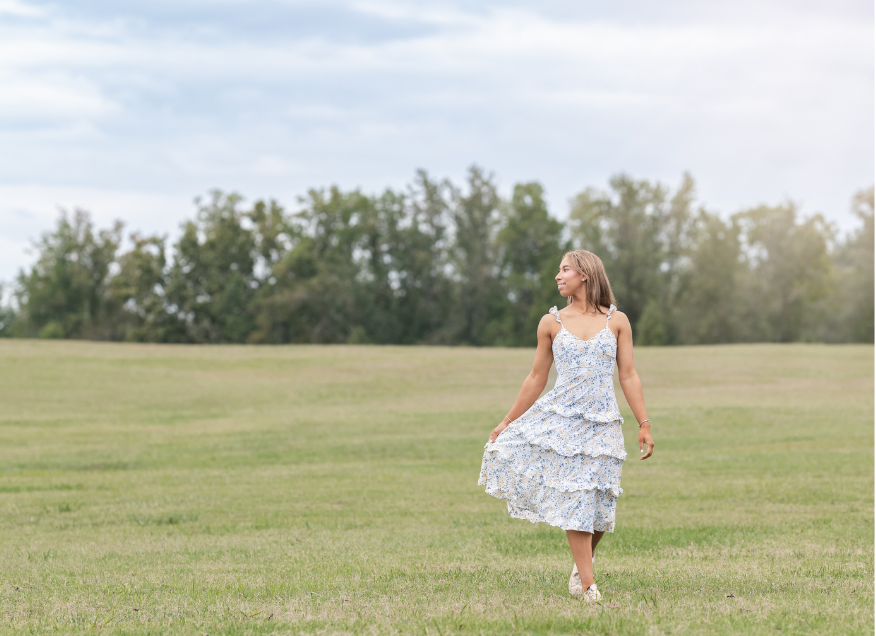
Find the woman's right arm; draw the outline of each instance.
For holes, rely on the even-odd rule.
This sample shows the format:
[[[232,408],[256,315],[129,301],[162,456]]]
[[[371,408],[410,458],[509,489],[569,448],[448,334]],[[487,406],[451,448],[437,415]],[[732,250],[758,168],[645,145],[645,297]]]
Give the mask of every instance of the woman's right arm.
[[[547,313],[540,321],[537,332],[537,349],[532,369],[524,381],[517,398],[506,417],[490,434],[489,443],[494,442],[501,432],[508,426],[509,422],[516,419],[528,410],[536,401],[545,387],[553,360],[552,342],[553,338],[552,331],[557,320],[551,315]]]

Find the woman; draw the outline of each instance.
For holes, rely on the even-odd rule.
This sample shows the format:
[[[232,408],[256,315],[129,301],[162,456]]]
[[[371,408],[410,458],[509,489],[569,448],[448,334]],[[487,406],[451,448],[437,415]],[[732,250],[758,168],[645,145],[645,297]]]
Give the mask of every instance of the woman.
[[[569,300],[561,312],[555,306],[541,320],[537,329],[538,345],[534,363],[511,410],[491,434],[485,448],[479,482],[490,495],[506,500],[510,516],[549,524],[565,529],[574,561],[569,587],[570,594],[597,602],[601,597],[593,578],[594,552],[603,534],[614,530],[616,498],[620,493],[621,468],[625,457],[620,415],[614,393],[613,372],[616,360],[621,389],[639,425],[640,460],[651,457],[654,447],[641,384],[633,362],[633,343],[630,322],[622,312],[616,311],[615,300],[601,260],[591,252],[580,250],[564,254],[556,279],[559,292]],[[558,378],[555,387],[541,398],[552,362],[556,362]]]

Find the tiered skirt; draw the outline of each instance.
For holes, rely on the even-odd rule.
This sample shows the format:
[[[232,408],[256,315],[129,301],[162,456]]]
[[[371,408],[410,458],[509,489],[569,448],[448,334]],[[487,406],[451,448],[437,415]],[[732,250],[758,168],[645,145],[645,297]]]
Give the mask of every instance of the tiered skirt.
[[[590,531],[614,531],[616,500],[621,493],[620,480],[625,453],[620,419],[601,422],[563,414],[541,407],[537,402],[529,411],[509,425],[494,442],[486,444],[479,481],[490,495],[507,501],[509,516],[534,522],[542,522],[568,530]]]

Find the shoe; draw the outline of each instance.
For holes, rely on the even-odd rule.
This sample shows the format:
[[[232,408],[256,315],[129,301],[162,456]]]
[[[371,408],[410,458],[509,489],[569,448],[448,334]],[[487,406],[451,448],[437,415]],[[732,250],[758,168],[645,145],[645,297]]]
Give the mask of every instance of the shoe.
[[[583,593],[583,587],[577,567],[577,564],[573,564],[573,568],[569,582],[569,593],[574,596],[581,596]],[[592,556],[592,563],[595,563],[595,551]]]
[[[597,602],[601,600],[602,596],[598,590],[596,585],[594,582],[583,594],[583,598],[588,601]]]
[[[583,588],[581,580],[577,569],[577,565],[573,565],[573,569],[570,577],[569,584],[569,591],[570,595],[579,597],[583,595]]]

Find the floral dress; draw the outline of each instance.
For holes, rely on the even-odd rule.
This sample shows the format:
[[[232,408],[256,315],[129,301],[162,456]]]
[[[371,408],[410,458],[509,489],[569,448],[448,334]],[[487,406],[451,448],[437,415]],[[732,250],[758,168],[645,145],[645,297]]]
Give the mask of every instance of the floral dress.
[[[553,341],[552,347],[558,378],[554,388],[535,402],[532,407],[508,426],[493,443],[486,443],[478,485],[486,486],[487,494],[506,500],[510,516],[569,529],[589,532],[614,530],[616,499],[621,493],[620,482],[623,461],[626,457],[621,426],[623,419],[619,412],[613,385],[613,373],[617,349],[616,336],[607,326],[615,307],[611,305],[606,317],[606,327],[585,342],[562,327]],[[562,326],[557,307],[549,311]]]

